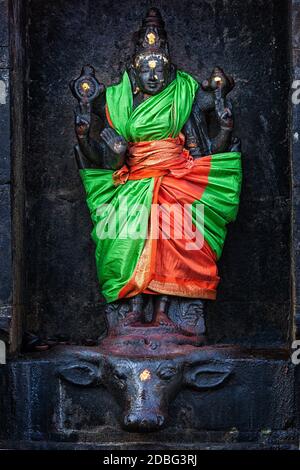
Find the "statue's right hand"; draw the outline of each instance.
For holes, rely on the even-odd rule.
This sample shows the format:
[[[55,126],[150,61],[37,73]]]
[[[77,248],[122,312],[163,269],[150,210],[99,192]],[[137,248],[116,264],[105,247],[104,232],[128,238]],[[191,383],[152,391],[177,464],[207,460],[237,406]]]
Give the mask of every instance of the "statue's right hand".
[[[77,137],[82,138],[88,136],[91,124],[91,114],[88,109],[85,113],[82,110],[79,106],[75,109],[74,113],[75,125],[75,130]]]
[[[127,143],[124,137],[120,135],[118,135],[114,129],[110,128],[104,128],[100,134],[100,136],[102,139],[107,145],[111,150],[113,152],[118,155],[124,155],[127,149]]]

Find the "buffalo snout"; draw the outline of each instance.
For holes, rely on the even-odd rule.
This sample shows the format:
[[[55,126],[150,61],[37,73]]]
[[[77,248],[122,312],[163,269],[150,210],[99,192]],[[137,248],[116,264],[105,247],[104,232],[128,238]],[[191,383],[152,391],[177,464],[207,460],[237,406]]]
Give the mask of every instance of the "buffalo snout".
[[[147,432],[156,431],[164,427],[165,421],[165,417],[160,413],[156,413],[149,411],[149,412],[142,410],[142,413],[135,412],[131,412],[125,415],[123,420],[123,424],[124,428],[130,431],[137,432]]]

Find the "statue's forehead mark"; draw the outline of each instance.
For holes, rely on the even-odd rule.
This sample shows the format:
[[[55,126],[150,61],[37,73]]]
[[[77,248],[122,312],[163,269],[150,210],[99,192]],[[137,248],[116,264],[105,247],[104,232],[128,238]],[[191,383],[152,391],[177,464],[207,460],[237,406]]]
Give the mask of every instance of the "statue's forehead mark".
[[[139,66],[141,63],[142,62],[148,62],[148,64],[150,67],[151,68],[156,68],[154,67],[158,64],[156,63],[159,62],[163,61],[165,64],[168,63],[168,59],[162,54],[156,54],[150,53],[152,54],[143,54],[136,57],[135,62],[135,66]],[[150,62],[152,63],[155,62],[155,65],[151,67]]]
[[[151,69],[154,69],[156,67],[157,63],[157,61],[155,60],[150,60],[149,59],[148,64]]]

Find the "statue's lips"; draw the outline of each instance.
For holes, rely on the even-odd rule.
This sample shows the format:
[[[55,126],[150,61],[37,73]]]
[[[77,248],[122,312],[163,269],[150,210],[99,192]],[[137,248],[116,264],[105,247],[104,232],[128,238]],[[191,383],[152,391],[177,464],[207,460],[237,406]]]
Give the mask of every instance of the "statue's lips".
[[[148,81],[147,85],[149,88],[154,89],[158,87],[159,85],[159,83],[149,83]]]

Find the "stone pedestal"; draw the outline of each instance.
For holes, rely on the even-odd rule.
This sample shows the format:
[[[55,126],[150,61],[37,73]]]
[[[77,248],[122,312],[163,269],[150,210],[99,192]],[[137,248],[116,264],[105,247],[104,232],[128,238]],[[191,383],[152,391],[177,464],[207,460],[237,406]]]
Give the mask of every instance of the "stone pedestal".
[[[74,385],[62,378],[61,370],[71,365],[76,357],[95,358],[96,348],[67,347],[55,349],[47,353],[37,353],[29,357],[10,362],[5,379],[6,384],[13,393],[6,397],[1,410],[2,422],[2,438],[1,447],[8,448],[55,449],[195,449],[211,448],[226,449],[251,448],[283,448],[296,449],[298,445],[298,436],[294,411],[295,383],[295,368],[291,363],[285,350],[242,350],[227,346],[215,348],[205,347],[206,353],[226,357],[225,362],[232,372],[222,385],[213,389],[194,390],[187,388],[182,389],[170,407],[168,425],[160,431],[141,434],[124,430],[122,426],[122,403],[115,400],[110,390],[100,384],[85,384]]]

